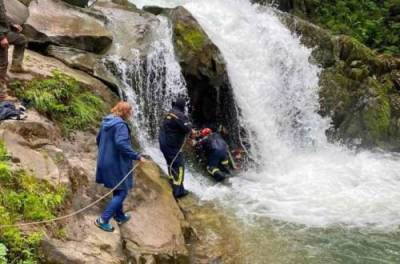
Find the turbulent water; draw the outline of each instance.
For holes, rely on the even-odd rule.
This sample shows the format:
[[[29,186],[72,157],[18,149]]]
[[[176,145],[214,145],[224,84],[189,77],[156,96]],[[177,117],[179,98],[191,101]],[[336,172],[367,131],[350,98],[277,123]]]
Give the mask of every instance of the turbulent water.
[[[242,112],[242,121],[251,132],[253,149],[252,155],[258,159],[259,167],[230,179],[229,186],[212,184],[208,181],[198,177],[188,177],[187,186],[203,200],[214,200],[241,219],[246,227],[243,236],[253,251],[247,263],[263,263],[261,256],[268,255],[260,247],[271,252],[278,250],[282,256],[270,262],[275,263],[395,263],[400,261],[400,247],[397,242],[400,238],[396,230],[400,222],[400,159],[390,154],[363,151],[356,153],[342,146],[328,143],[325,133],[330,121],[318,116],[318,67],[308,62],[312,51],[301,45],[299,38],[293,35],[279,20],[269,8],[261,8],[252,5],[246,0],[211,0],[165,1],[136,0],[132,1],[140,7],[147,4],[171,7],[182,4],[193,14],[225,57],[236,101]],[[280,245],[279,249],[272,247],[270,241]]]

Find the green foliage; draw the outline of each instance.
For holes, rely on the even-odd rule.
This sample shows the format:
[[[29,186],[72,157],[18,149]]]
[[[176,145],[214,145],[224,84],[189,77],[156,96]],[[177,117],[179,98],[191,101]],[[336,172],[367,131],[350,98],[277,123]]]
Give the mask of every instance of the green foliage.
[[[396,8],[400,7],[400,0],[377,1],[369,0],[340,0],[336,1],[330,0],[314,0],[313,4],[316,8],[310,15],[314,21],[324,25],[334,32],[340,34],[346,34],[354,37],[366,45],[381,52],[392,54],[400,54],[400,23],[397,18],[400,14],[395,15],[398,12]]]
[[[62,186],[54,186],[46,181],[37,179],[32,175],[22,170],[16,171],[12,171],[6,159],[7,153],[3,143],[0,143],[0,225],[11,225],[21,221],[35,221],[53,218],[63,203],[66,196],[66,189]],[[38,257],[37,253],[38,247],[43,235],[42,232],[22,232],[18,227],[6,227],[0,229],[0,247],[0,262],[2,255],[2,250],[1,245],[5,245],[8,250],[7,257],[10,263],[31,264],[38,263]]]
[[[44,79],[35,79],[27,83],[24,89],[19,89],[18,96],[28,101],[41,113],[46,115],[59,124],[65,134],[77,129],[83,130],[88,128],[96,123],[100,119],[104,112],[104,102],[99,97],[94,95],[86,89],[80,86],[80,84],[73,78],[58,71],[54,71],[52,77]]]
[[[0,264],[6,264],[7,262],[7,257],[6,259],[8,249],[7,248],[4,244],[0,243]]]

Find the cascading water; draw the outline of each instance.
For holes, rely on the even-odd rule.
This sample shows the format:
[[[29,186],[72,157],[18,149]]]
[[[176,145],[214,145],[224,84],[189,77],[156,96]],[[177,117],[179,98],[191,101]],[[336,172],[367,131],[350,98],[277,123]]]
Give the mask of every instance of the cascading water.
[[[114,69],[117,76],[122,84],[120,93],[135,107],[134,111],[133,122],[139,138],[139,142],[146,148],[151,146],[156,137],[161,119],[164,114],[171,106],[172,99],[178,96],[187,96],[186,86],[185,81],[182,75],[180,66],[175,59],[174,48],[172,42],[172,33],[166,17],[159,17],[160,23],[154,34],[154,40],[146,57],[141,57],[139,50],[132,50],[132,60],[128,61],[124,60],[117,56],[111,56],[106,59],[105,64]]]
[[[188,187],[202,199],[212,199],[227,207],[251,226],[256,225],[246,233],[252,247],[270,246],[266,241],[271,240],[273,236],[266,237],[270,229],[279,232],[280,236],[303,242],[293,242],[292,248],[304,246],[307,256],[295,261],[297,257],[287,260],[281,257],[279,263],[392,263],[399,261],[400,247],[392,238],[399,236],[395,229],[400,223],[400,159],[392,154],[364,152],[356,153],[342,146],[328,143],[325,133],[330,121],[318,116],[318,68],[309,62],[311,51],[300,44],[299,38],[293,35],[279,20],[270,8],[260,9],[245,0],[205,0],[169,1],[131,0],[140,7],[146,4],[170,7],[182,4],[193,14],[225,57],[236,101],[242,112],[243,122],[248,129],[252,131],[253,156],[260,157],[258,169],[230,179],[231,186],[211,185],[188,178]],[[268,263],[254,257],[254,255],[265,255],[264,249],[257,249],[247,263]],[[355,249],[343,249],[345,242]],[[389,249],[380,249],[380,243],[385,243]],[[369,232],[382,232],[371,236]],[[392,232],[387,237],[384,232]]]

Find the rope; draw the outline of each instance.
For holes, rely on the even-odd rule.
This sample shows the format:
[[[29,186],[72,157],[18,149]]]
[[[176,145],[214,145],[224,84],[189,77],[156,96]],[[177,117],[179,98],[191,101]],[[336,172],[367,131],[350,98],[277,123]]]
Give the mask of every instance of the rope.
[[[187,138],[185,135],[185,138],[178,152],[175,156],[171,163],[171,166],[170,164],[169,169],[174,171],[176,174],[176,169],[175,171],[172,167],[177,158],[181,152],[182,152],[186,142]]]
[[[124,177],[115,187],[105,194],[98,199],[86,206],[80,209],[69,214],[51,219],[39,221],[24,223],[5,225],[0,225],[0,229],[5,228],[15,227],[19,227],[35,225],[44,224],[58,221],[72,217],[77,215],[89,209],[103,200],[108,196],[114,192],[129,176],[138,166],[139,164],[138,162]]]

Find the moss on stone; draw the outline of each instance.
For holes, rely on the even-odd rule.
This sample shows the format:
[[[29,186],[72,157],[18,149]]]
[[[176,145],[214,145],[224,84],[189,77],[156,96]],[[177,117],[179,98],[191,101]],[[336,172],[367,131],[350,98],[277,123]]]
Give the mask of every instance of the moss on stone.
[[[341,35],[339,38],[340,54],[340,58],[345,61],[349,63],[353,62],[351,61],[359,60],[365,63],[369,63],[370,61],[374,59],[375,55],[376,55],[372,50],[365,46],[353,37]]]
[[[0,225],[12,225],[22,221],[26,222],[35,221],[53,218],[63,204],[67,193],[64,185],[55,186],[44,180],[40,180],[25,170],[13,171],[8,161],[9,157],[3,142],[0,142]],[[43,236],[43,231],[38,232],[31,229],[27,230],[23,230],[17,227],[0,228],[0,243],[3,243],[7,248],[7,259],[12,263],[39,263],[38,248]]]
[[[52,76],[44,79],[34,79],[21,86],[17,90],[17,96],[31,103],[34,108],[54,121],[58,123],[65,135],[67,135],[74,130],[83,130],[89,128],[99,121],[105,110],[105,105],[103,100],[78,83],[75,79],[58,71],[54,71]]]
[[[203,48],[207,40],[207,38],[204,33],[197,28],[193,27],[190,25],[185,24],[181,22],[178,22],[175,26],[175,35],[176,33],[177,40],[181,45],[182,50],[192,50],[196,52],[201,51]]]
[[[386,84],[381,84],[375,80],[369,77],[368,84],[369,89],[373,89],[374,92],[376,92],[377,96],[371,99],[367,106],[362,112],[362,119],[368,134],[371,140],[375,141],[379,141],[387,138],[389,130],[391,119],[391,111],[390,100],[388,96],[388,88]]]

